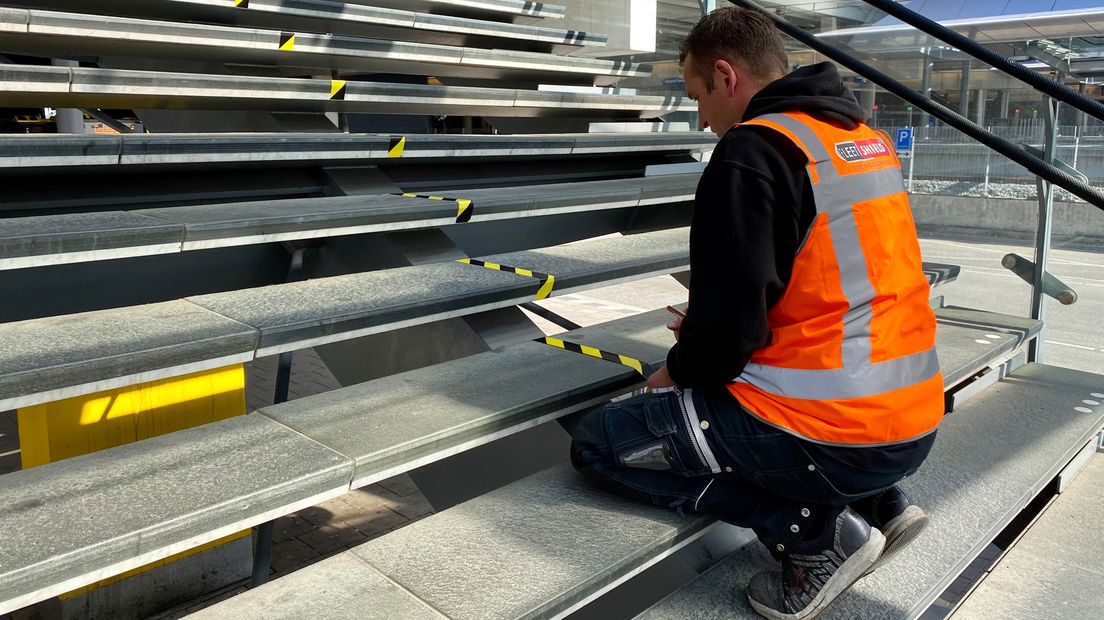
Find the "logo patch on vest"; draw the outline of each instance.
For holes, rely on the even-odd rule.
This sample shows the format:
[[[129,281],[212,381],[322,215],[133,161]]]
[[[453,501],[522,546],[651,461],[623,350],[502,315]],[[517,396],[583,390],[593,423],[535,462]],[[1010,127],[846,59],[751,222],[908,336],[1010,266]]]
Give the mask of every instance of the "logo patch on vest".
[[[844,161],[851,162],[867,161],[879,157],[889,157],[890,153],[888,148],[883,141],[876,138],[850,142],[844,142],[835,144],[835,149],[837,153]]]

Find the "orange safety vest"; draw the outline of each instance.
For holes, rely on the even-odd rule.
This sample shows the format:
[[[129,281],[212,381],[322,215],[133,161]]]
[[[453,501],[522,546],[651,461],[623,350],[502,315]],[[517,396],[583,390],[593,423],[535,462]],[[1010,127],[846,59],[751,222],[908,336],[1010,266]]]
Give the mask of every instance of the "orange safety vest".
[[[796,256],[789,285],[768,315],[771,343],[755,352],[739,377],[729,384],[729,391],[749,410],[769,424],[806,439],[826,444],[852,446],[888,445],[914,439],[934,431],[944,413],[943,383],[935,348],[936,322],[929,301],[929,285],[922,271],[920,249],[904,185],[900,163],[884,135],[863,125],[853,130],[844,130],[802,113],[768,114],[743,124],[770,127],[793,141],[808,157],[807,169],[818,213]]]

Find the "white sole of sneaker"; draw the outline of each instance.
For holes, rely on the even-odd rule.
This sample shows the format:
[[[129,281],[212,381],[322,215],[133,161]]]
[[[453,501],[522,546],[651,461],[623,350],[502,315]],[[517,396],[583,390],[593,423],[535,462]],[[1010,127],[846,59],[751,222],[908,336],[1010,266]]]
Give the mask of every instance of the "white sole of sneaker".
[[[882,555],[871,568],[872,571],[883,565],[895,556],[918,536],[926,527],[929,521],[925,511],[914,505],[910,505],[899,515],[886,524],[882,531],[886,539],[886,544]]]
[[[749,596],[749,601],[754,610],[761,615],[772,620],[807,620],[814,617],[830,605],[835,599],[868,571],[881,555],[885,547],[886,539],[882,532],[875,528],[871,528],[871,535],[867,542],[848,558],[832,576],[808,606],[794,614],[785,614],[760,604]]]

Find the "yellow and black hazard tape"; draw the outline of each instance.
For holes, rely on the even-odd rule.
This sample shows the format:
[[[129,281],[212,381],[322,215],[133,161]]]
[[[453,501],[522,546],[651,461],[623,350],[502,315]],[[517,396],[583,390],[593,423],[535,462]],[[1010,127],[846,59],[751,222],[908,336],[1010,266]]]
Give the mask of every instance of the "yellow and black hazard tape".
[[[643,377],[647,377],[645,369],[645,365],[642,361],[626,356],[601,350],[596,348],[587,346],[550,337],[544,337],[537,340],[547,345],[616,363],[631,368]]]
[[[493,270],[507,272],[541,280],[541,285],[536,296],[537,301],[549,297],[554,287],[555,279],[553,275],[520,268],[514,267],[473,259],[458,259],[458,262],[481,267]]]
[[[279,49],[282,51],[293,51],[295,44],[295,32],[281,32],[279,42]]]
[[[456,223],[466,223],[470,221],[474,212],[474,204],[472,200],[468,199],[454,198],[438,196],[417,194],[415,193],[403,193],[402,196],[409,198],[419,198],[437,201],[442,201],[455,202],[457,205],[457,212]]]
[[[238,8],[248,8],[249,6],[249,0],[234,0],[234,6]]]
[[[346,80],[331,80],[330,100],[342,101],[346,98],[347,84]]]
[[[390,138],[387,158],[401,158],[404,156],[406,141],[406,136],[391,136]]]

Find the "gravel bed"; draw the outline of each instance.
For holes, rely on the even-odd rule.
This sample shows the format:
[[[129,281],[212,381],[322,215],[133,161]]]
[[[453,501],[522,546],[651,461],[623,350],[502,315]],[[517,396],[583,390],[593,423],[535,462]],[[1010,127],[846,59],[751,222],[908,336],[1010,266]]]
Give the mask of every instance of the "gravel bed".
[[[957,181],[914,179],[912,185],[912,193],[1012,199],[1027,199],[1034,200],[1037,196],[1036,186],[1032,184],[998,183],[990,183],[986,192],[984,183],[971,181]],[[1063,188],[1056,188],[1055,195],[1055,200],[1063,202],[1085,202]]]

